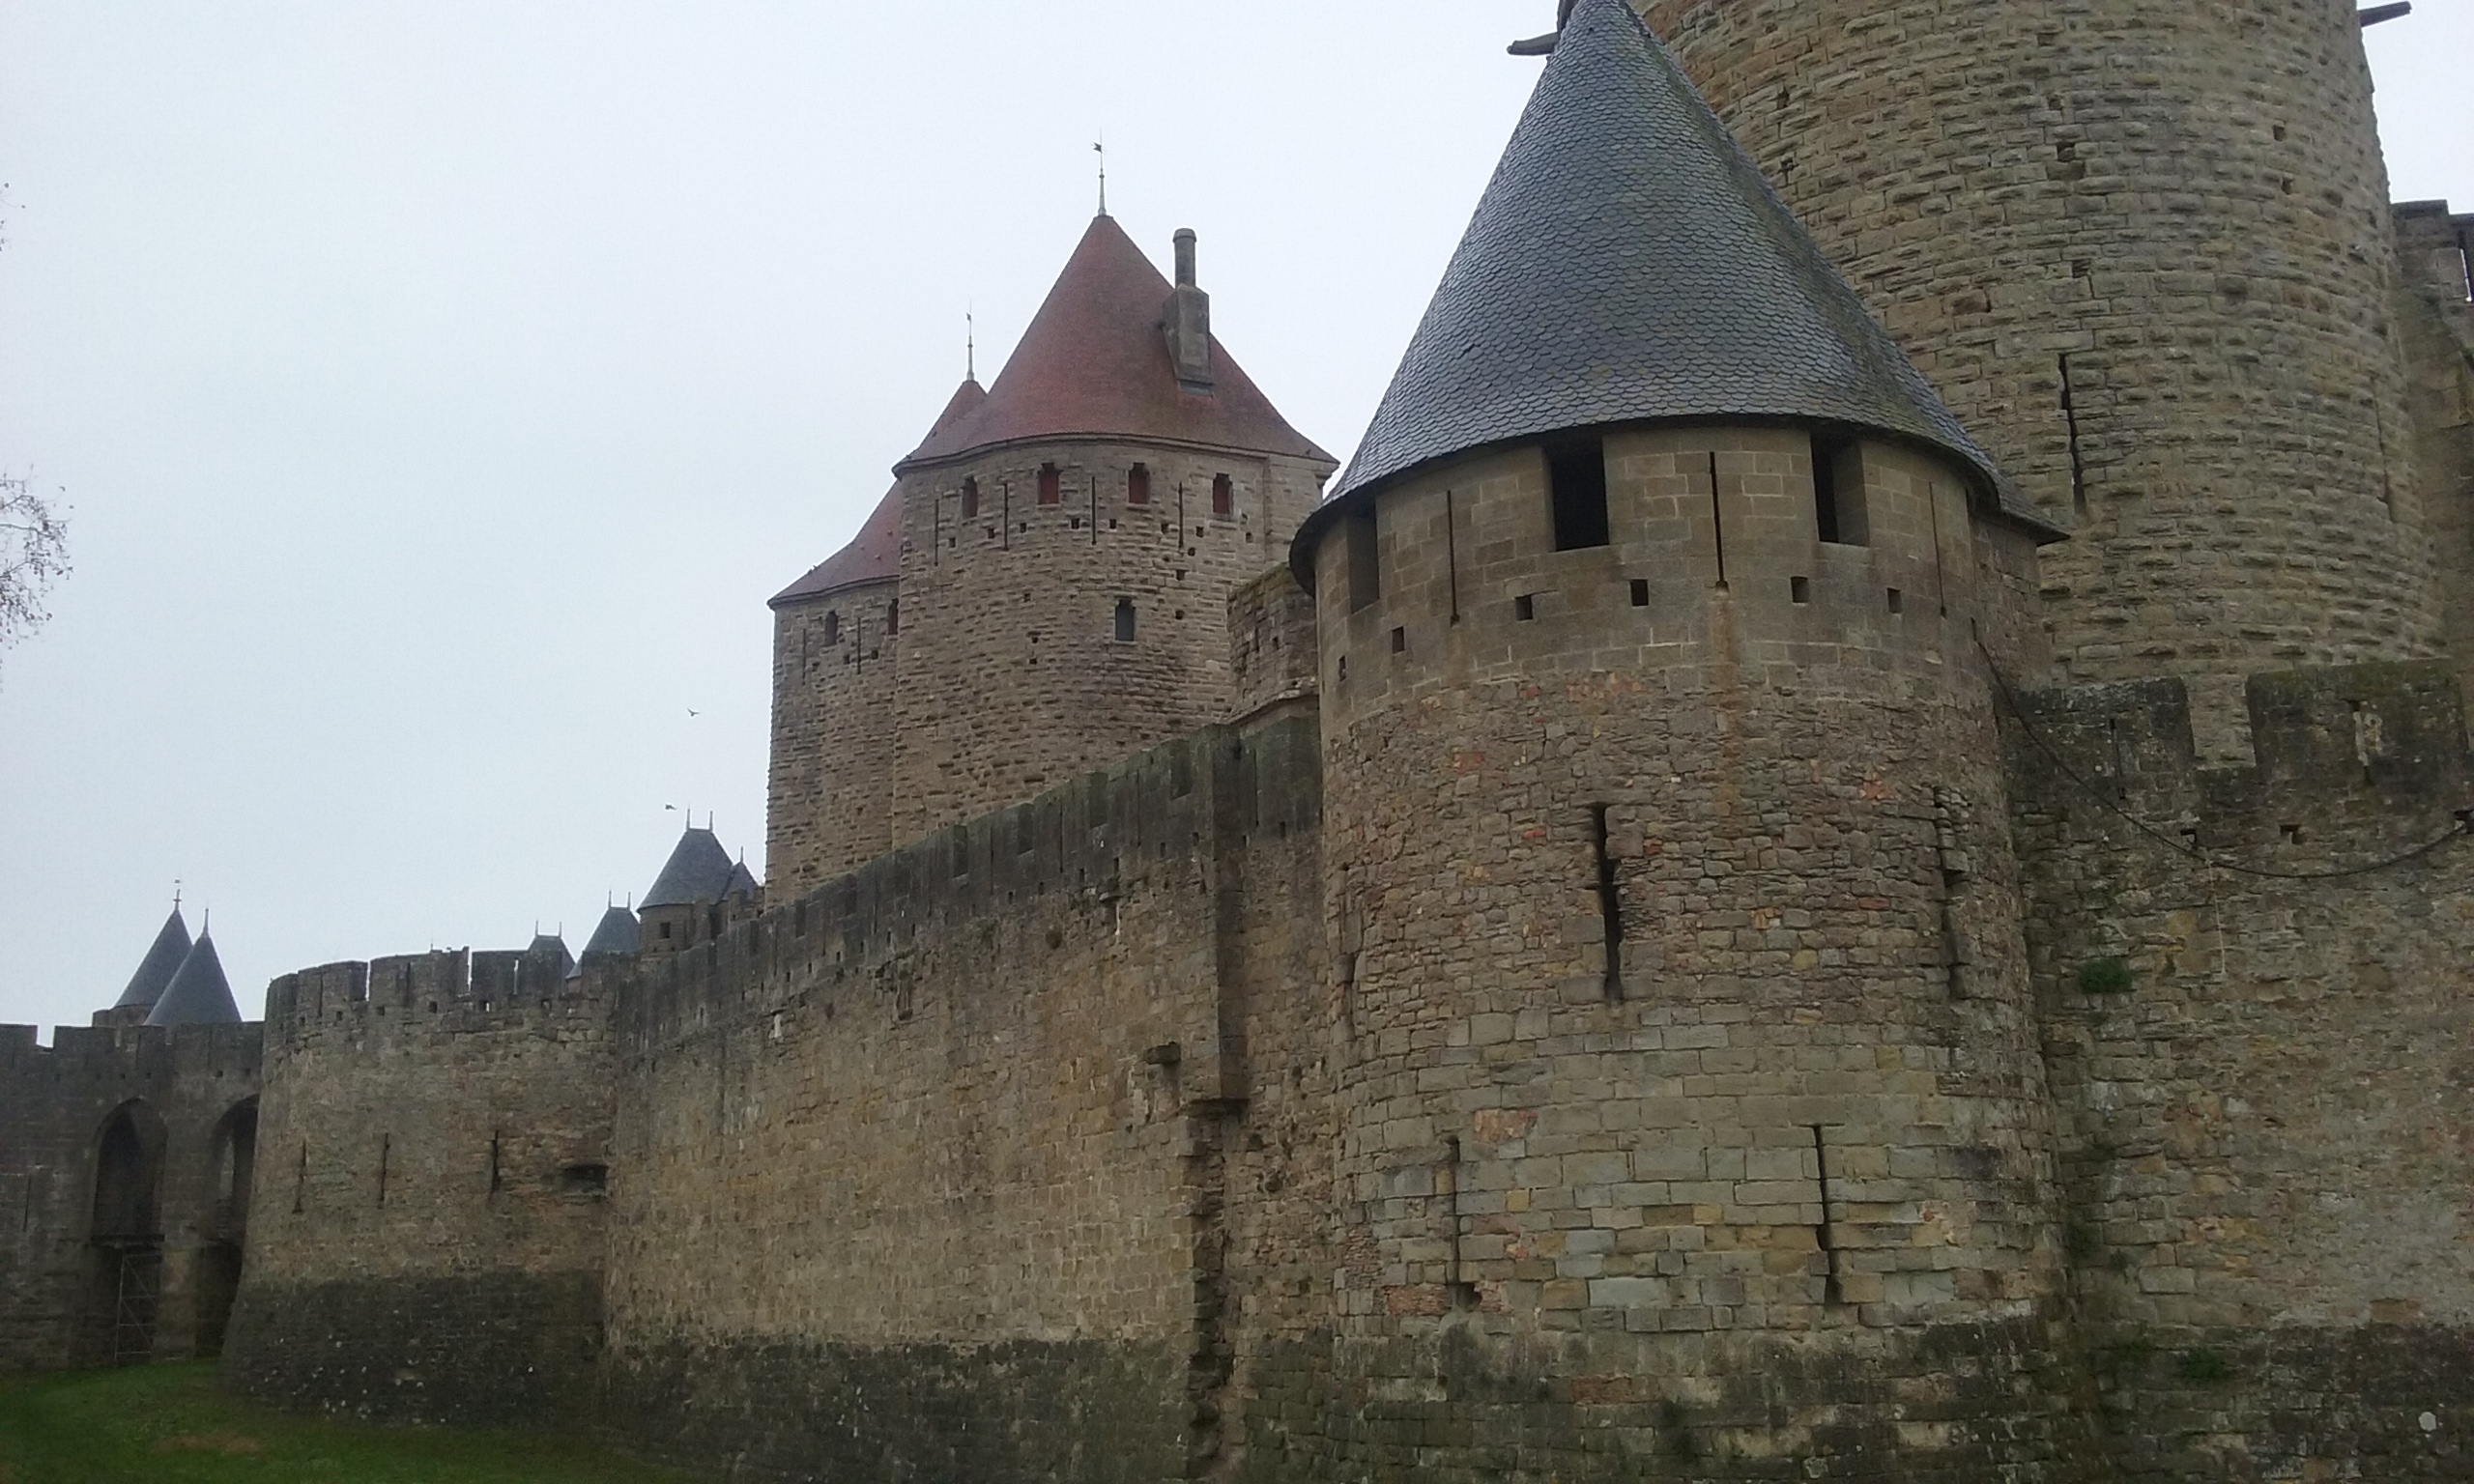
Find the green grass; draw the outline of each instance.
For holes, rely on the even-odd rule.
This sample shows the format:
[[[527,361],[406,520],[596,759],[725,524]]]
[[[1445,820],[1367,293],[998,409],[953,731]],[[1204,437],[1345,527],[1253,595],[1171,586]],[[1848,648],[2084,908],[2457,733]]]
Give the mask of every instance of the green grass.
[[[687,1476],[646,1466],[578,1442],[535,1436],[436,1430],[395,1431],[286,1416],[233,1400],[216,1390],[210,1363],[144,1367],[0,1383],[0,1484],[675,1484]]]

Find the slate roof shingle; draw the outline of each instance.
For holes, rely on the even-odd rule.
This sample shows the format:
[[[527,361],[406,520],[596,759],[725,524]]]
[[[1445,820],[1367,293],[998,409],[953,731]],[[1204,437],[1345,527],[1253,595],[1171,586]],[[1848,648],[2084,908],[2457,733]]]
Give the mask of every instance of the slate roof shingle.
[[[176,1026],[242,1023],[242,1018],[210,934],[201,934],[153,1008],[145,1023],[151,1026]]]
[[[114,1005],[114,1009],[151,1009],[159,999],[193,946],[183,916],[177,904],[165,921],[134,974]]]
[[[1853,291],[1625,0],[1579,0],[1354,459],[1292,545],[1292,567],[1309,586],[1315,532],[1370,490],[1445,457],[1577,428],[1662,421],[1788,420],[1850,425],[1922,443],[1951,455],[1979,478],[2005,514],[2051,537],[2062,534],[2013,490]]]

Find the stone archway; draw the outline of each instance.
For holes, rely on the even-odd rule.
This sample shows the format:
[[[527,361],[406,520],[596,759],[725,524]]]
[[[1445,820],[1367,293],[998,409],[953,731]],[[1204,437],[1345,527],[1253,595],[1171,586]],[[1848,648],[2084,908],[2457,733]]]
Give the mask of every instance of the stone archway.
[[[196,1307],[196,1355],[210,1356],[220,1354],[244,1262],[253,1177],[259,1099],[251,1096],[234,1106],[217,1122],[211,1140],[212,1197],[211,1223],[199,1253],[194,1293]]]
[[[104,1122],[98,1140],[89,1236],[92,1281],[90,1305],[92,1341],[100,1357],[113,1364],[134,1363],[152,1358],[163,1264],[160,1194],[165,1138],[161,1118],[145,1101],[132,1099],[117,1107]]]

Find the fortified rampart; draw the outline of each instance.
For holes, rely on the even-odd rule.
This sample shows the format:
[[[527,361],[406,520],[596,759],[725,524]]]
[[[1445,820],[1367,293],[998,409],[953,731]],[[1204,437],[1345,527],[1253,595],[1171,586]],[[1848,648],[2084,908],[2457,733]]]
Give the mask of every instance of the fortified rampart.
[[[260,1026],[58,1027],[52,1047],[38,1046],[34,1026],[0,1027],[0,1372],[217,1353],[250,1226],[250,1169],[260,1070]]]
[[[2355,18],[2339,5],[1666,0],[1670,54],[1619,0],[1581,0],[1348,475],[1308,512],[1327,466],[1211,342],[1186,238],[1174,288],[1102,216],[992,391],[966,381],[857,541],[777,597],[771,884],[691,825],[637,924],[618,911],[587,956],[443,953],[306,970],[272,987],[248,1251],[224,1375],[270,1401],[391,1418],[572,1422],[730,1480],[1097,1480],[2053,1484],[2474,1479],[2474,1055],[2462,969],[2474,945],[2474,775],[2460,684],[2474,643],[2474,333],[2462,220],[2428,205],[2384,214]],[[133,1172],[256,1111],[256,1027],[193,1038],[74,1032],[50,1053],[0,1037],[0,1114],[39,1130],[1,1165],[1,1301],[31,1334],[67,1334],[98,1267],[229,1229],[203,1174],[140,1211]],[[1817,245],[1678,71],[1680,54],[1828,247]],[[1961,412],[1947,408],[1831,265],[1835,258]]]
[[[2355,1460],[2367,1478],[2462,1478],[2474,1335],[2474,1034],[2465,1015],[2464,965],[2474,954],[2474,768],[2452,668],[2431,662],[2258,675],[2247,686],[2257,767],[2207,769],[2196,757],[2186,696],[2176,680],[2066,688],[2021,697],[2006,732],[2043,1050],[2062,1117],[2064,1224],[2078,1299],[2106,1386],[2105,1415],[2124,1479],[2336,1478]]]
[[[256,1220],[223,1370],[247,1394],[286,1405],[397,1420],[522,1421],[590,1413],[602,1324],[602,1261],[613,1110],[608,998],[594,972],[568,979],[563,954],[456,951],[324,966],[276,979],[269,995]]]
[[[1206,1464],[1232,1441],[1231,1387],[1281,1389],[1257,1339],[1329,1278],[1314,1240],[1326,1201],[1321,942],[1313,915],[1318,772],[1311,723],[1294,721],[1244,737],[1214,728],[892,854],[710,943],[644,966],[618,985],[620,1087],[608,1305],[610,1416],[647,1449],[772,1477],[1162,1479]]]

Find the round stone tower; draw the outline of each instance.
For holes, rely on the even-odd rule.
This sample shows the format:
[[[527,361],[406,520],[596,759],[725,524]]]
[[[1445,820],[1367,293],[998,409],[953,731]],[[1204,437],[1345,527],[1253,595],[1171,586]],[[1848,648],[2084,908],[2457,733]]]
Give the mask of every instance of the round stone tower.
[[[769,758],[766,877],[778,899],[790,899],[893,848],[892,806],[898,740],[894,720],[903,527],[902,491],[898,482],[883,498],[851,542],[768,602],[774,615],[772,729]],[[929,435],[934,438],[976,411],[987,395],[975,379],[964,379]]]
[[[2243,752],[2239,678],[2258,670],[2433,653],[2439,632],[2429,544],[2412,479],[2389,296],[2394,255],[2367,68],[2352,0],[2249,5],[2143,0],[2056,6],[1944,0],[1641,0],[1652,24],[1827,252],[2010,477],[2077,539],[2046,556],[2045,595],[2057,660],[2074,679],[2182,674],[2193,683],[2203,750],[2222,758]]]
[[[1225,618],[1230,590],[1279,562],[1336,463],[1286,422],[1211,334],[1208,298],[1195,283],[1194,234],[1177,235],[1177,282],[1165,280],[1108,215],[1092,223],[980,408],[939,429],[897,467],[903,508],[892,839],[896,843],[1027,798],[1080,773],[1226,718],[1233,699]]]
[[[2015,496],[1771,192],[1623,0],[1581,0],[1349,472],[1299,533],[1291,564],[1319,605],[1329,908],[1341,969],[1343,1273],[1335,1366],[1365,1396],[1361,1441],[1386,1457],[1414,1446],[1430,1478],[1482,1478],[1515,1442],[1566,1479],[1634,1478],[1643,1456],[1701,1456],[1707,1477],[1780,1477],[1740,1451],[1796,1443],[1799,1478],[1870,1477],[1894,1453],[1902,1479],[2068,1478],[2068,1410],[2025,1381],[2047,1361],[2041,1315],[2057,1285],[2046,1129],[1987,665],[2036,666],[2035,546],[2057,532]]]

